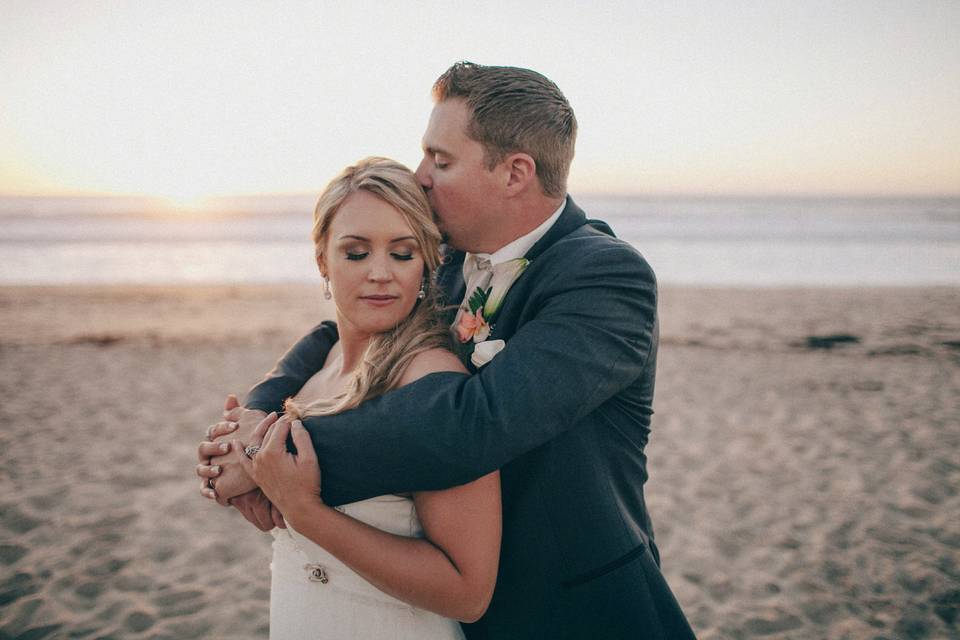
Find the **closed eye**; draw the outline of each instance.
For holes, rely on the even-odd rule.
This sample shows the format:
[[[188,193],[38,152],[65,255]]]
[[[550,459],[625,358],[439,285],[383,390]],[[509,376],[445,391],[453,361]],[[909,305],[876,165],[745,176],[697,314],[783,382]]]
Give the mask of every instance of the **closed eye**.
[[[391,253],[391,256],[398,260],[403,260],[405,261],[413,259],[413,254],[395,253]]]
[[[346,260],[362,260],[370,254],[367,252],[346,252]]]

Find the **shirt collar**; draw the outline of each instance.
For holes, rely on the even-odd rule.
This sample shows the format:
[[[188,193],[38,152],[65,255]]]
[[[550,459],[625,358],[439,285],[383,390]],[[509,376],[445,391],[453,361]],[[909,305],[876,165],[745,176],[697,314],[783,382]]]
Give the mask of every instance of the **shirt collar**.
[[[468,276],[467,269],[468,262],[474,262],[468,259],[472,256],[488,259],[493,266],[499,264],[522,257],[542,238],[557,221],[567,204],[567,199],[565,199],[554,213],[537,227],[530,232],[512,241],[491,254],[479,253],[475,254],[467,253],[464,262],[464,276],[466,281]]]

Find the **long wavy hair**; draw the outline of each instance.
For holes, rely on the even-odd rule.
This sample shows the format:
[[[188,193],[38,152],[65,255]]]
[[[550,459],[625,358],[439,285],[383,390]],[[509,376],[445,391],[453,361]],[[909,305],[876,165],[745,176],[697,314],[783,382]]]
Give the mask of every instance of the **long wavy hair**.
[[[344,391],[332,397],[304,404],[288,399],[285,404],[286,411],[296,417],[333,414],[355,407],[396,387],[410,362],[420,353],[435,348],[453,349],[452,335],[443,318],[436,291],[435,274],[441,260],[440,249],[441,235],[432,217],[429,204],[413,173],[405,166],[393,160],[380,157],[368,157],[345,169],[326,186],[315,207],[312,235],[318,262],[324,257],[331,222],[347,198],[358,191],[366,191],[394,207],[403,217],[412,231],[424,260],[423,284],[426,296],[417,302],[408,316],[392,329],[372,337],[358,366]]]

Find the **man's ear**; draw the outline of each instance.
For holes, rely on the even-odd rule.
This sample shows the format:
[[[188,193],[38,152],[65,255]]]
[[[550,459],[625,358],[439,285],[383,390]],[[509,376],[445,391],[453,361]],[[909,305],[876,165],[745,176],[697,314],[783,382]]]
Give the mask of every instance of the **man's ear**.
[[[513,195],[521,193],[537,180],[535,160],[527,153],[518,152],[509,155],[505,158],[504,162],[508,170],[508,176],[506,188],[509,195]]]

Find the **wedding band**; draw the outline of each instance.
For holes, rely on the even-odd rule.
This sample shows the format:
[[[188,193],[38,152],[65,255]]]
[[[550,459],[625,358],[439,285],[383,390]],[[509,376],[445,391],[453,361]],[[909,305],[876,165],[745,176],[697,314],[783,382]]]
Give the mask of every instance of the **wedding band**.
[[[252,459],[253,457],[261,448],[257,445],[248,445],[244,450],[244,452],[247,457]]]
[[[208,484],[211,489],[215,489],[215,481],[212,477],[208,480]]]

